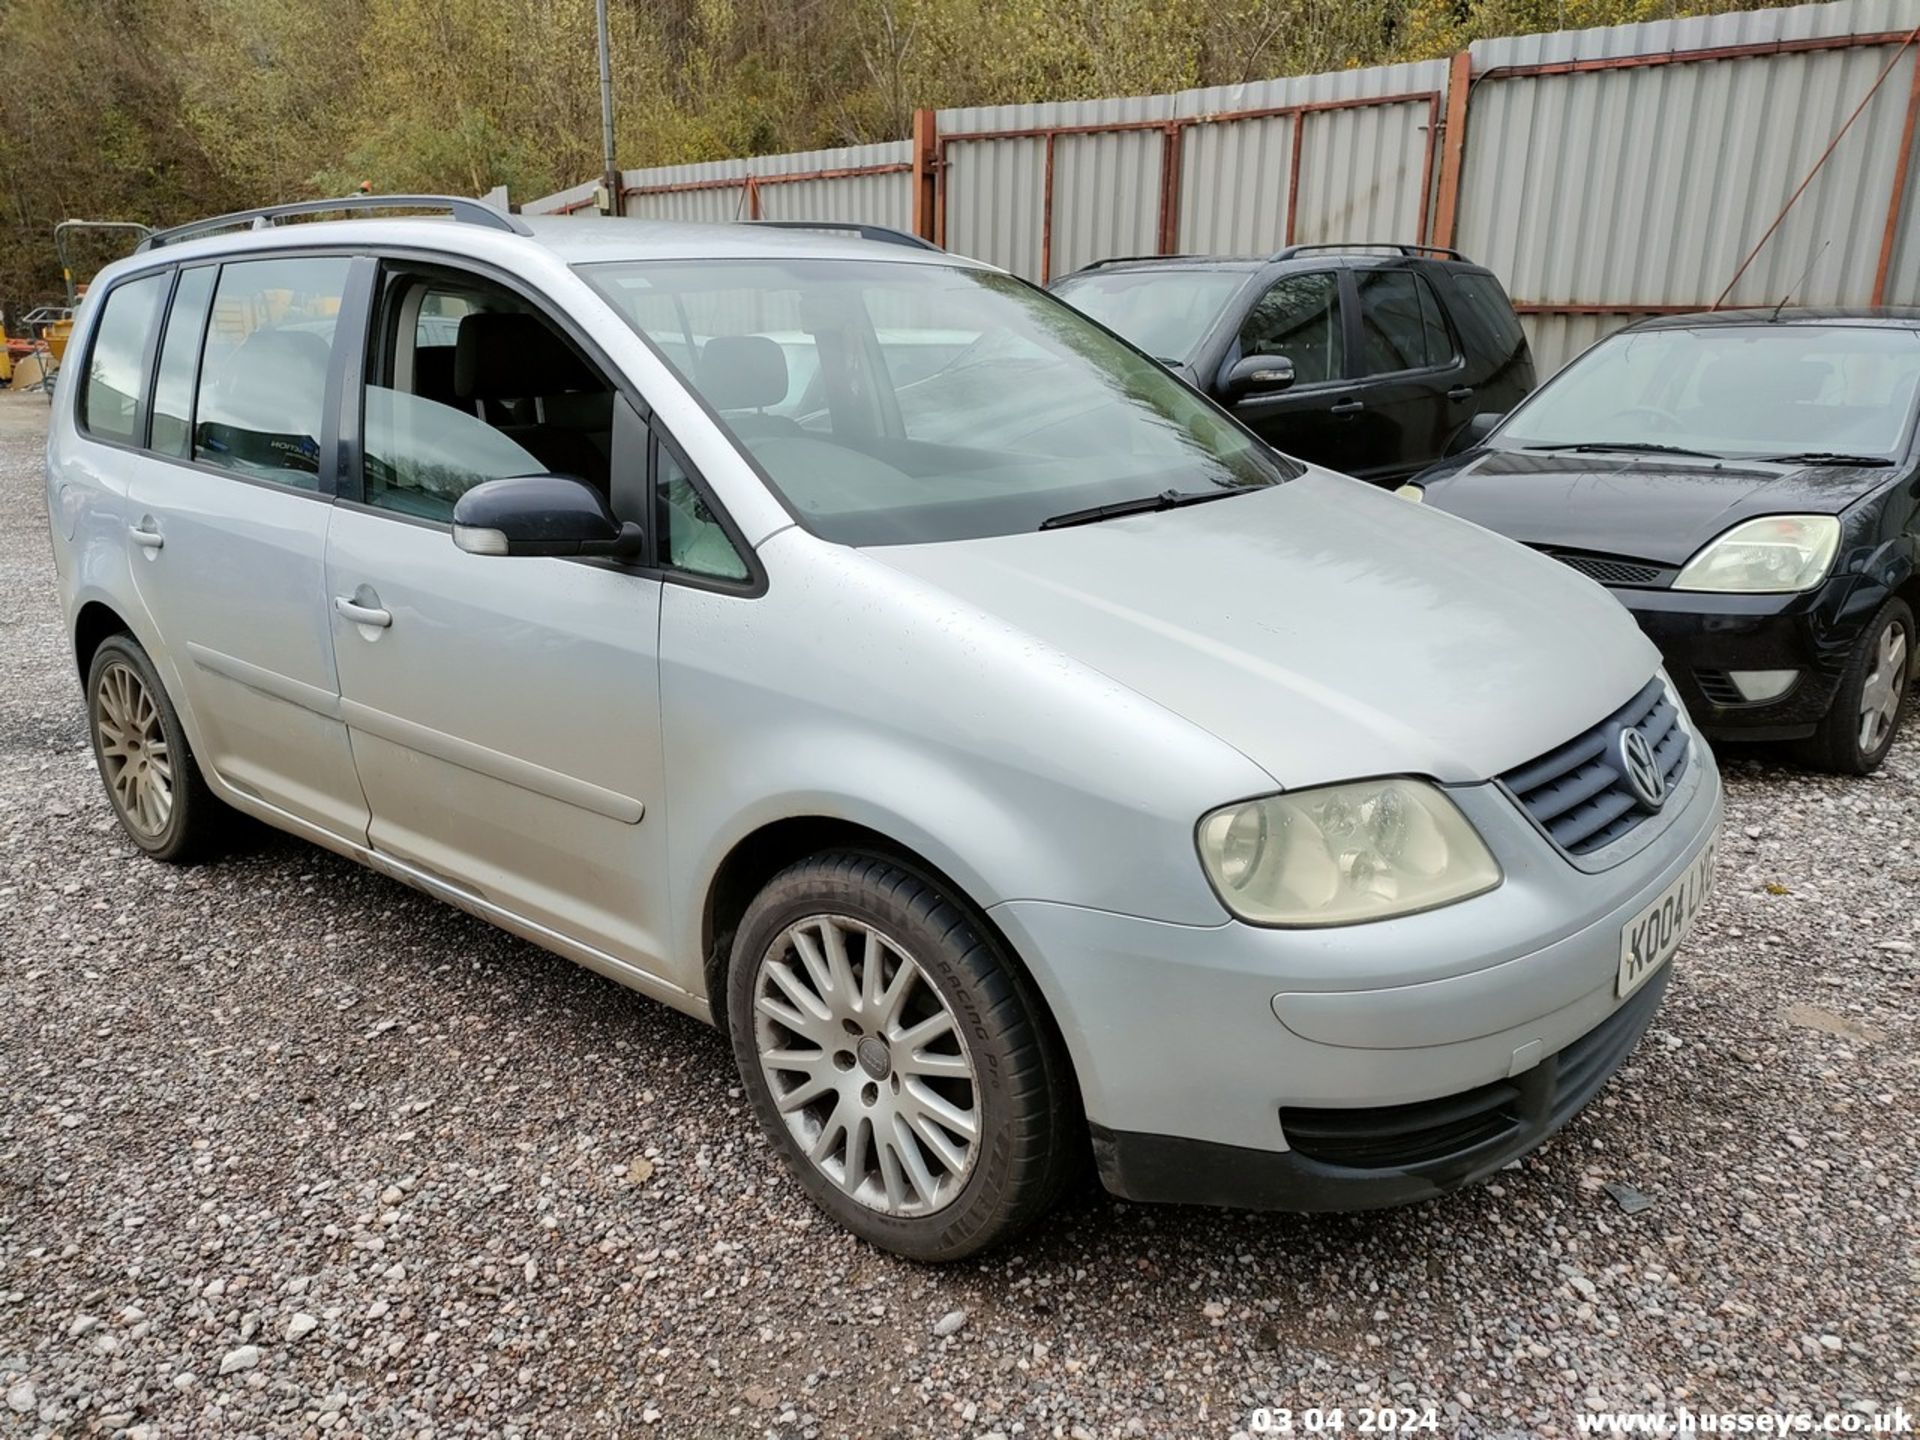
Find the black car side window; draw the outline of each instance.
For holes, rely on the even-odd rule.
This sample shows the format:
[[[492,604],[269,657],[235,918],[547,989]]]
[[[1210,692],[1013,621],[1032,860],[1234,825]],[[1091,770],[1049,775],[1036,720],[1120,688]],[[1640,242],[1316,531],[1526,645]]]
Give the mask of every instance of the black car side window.
[[[1242,326],[1240,343],[1243,356],[1282,356],[1293,362],[1296,385],[1339,379],[1345,374],[1344,338],[1337,271],[1322,271],[1288,275],[1275,282],[1253,307]]]
[[[1376,375],[1443,365],[1454,357],[1454,344],[1436,298],[1427,282],[1411,270],[1376,269],[1359,271],[1355,276],[1359,295],[1363,374]]]

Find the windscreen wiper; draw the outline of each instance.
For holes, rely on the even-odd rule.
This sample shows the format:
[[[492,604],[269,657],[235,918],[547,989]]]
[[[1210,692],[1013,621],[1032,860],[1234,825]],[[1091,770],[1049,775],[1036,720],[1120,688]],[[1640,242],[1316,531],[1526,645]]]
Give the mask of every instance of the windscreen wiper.
[[[1720,460],[1727,457],[1718,454],[1653,442],[1621,441],[1617,442],[1586,442],[1531,445],[1522,448],[1530,451],[1575,452],[1622,452],[1672,454],[1690,457]]]
[[[1111,518],[1162,511],[1220,499],[1259,487],[1238,486],[1205,491],[1182,492],[1171,488],[1158,494],[1089,507],[1052,516],[1041,522],[1039,529],[1045,530],[1098,522]]]
[[[1762,462],[1777,463],[1790,463],[1815,466],[1835,466],[1888,467],[1894,463],[1891,459],[1881,456],[1824,451],[1806,451],[1748,457]]]

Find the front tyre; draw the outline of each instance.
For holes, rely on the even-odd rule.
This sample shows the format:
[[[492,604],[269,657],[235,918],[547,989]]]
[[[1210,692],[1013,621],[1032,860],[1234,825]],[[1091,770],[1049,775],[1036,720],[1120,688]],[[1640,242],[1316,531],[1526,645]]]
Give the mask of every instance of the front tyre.
[[[205,785],[175,710],[145,652],[131,637],[117,634],[100,643],[89,666],[86,689],[89,729],[95,757],[111,806],[124,831],[144,852],[161,861],[188,863],[205,857],[217,846],[230,813]]]
[[[760,1124],[817,1205],[861,1238],[907,1258],[935,1263],[972,1255],[1017,1233],[1053,1203],[1081,1158],[1080,1124],[1068,1065],[1031,986],[1000,953],[980,923],[927,879],[876,855],[829,853],[798,862],[776,876],[748,908],[734,941],[728,984],[728,1017],[737,1062]]]
[[[1849,659],[1830,712],[1802,751],[1811,765],[1839,774],[1866,775],[1878,769],[1891,748],[1908,705],[1916,648],[1915,618],[1909,606],[1898,598],[1889,600],[1866,627]]]

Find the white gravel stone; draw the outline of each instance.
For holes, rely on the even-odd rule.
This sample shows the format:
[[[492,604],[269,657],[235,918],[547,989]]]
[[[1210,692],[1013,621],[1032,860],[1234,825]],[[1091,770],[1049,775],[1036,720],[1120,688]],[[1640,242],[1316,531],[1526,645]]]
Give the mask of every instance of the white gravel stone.
[[[939,1337],[951,1336],[961,1329],[967,1322],[969,1315],[965,1309],[955,1309],[944,1314],[933,1326],[933,1333]]]
[[[260,1363],[261,1352],[258,1347],[251,1345],[244,1345],[233,1349],[224,1354],[219,1365],[219,1373],[225,1375],[254,1368]]]

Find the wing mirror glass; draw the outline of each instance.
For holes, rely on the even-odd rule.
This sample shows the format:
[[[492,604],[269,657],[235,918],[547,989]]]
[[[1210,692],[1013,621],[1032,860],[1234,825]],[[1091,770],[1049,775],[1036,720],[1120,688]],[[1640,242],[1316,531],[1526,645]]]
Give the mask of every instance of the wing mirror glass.
[[[1228,366],[1219,387],[1223,398],[1231,404],[1255,395],[1278,393],[1291,387],[1296,379],[1292,360],[1283,356],[1245,356]]]
[[[1444,452],[1448,456],[1459,454],[1480,444],[1488,438],[1505,417],[1504,413],[1479,413],[1467,420],[1455,433]]]
[[[567,476],[539,475],[486,481],[466,491],[455,504],[452,536],[456,546],[469,554],[493,556],[600,556],[622,560],[637,560],[644,550],[644,533],[640,525],[616,519],[601,492],[584,482]]]

